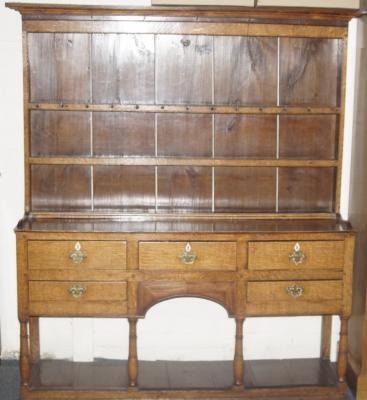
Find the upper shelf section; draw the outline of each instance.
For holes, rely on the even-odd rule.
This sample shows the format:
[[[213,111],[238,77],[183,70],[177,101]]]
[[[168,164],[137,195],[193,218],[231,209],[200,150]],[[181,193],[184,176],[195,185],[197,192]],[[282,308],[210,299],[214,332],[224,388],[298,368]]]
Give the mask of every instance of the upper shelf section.
[[[97,34],[29,33],[28,40],[31,102],[99,104],[185,105],[264,106],[340,107],[340,69],[342,54],[342,42],[337,39],[315,39],[260,37],[194,35]]]
[[[313,23],[317,25],[326,25],[335,26],[346,25],[351,18],[360,16],[364,13],[355,9],[286,7],[257,7],[199,6],[185,6],[181,7],[171,6],[133,7],[78,5],[52,4],[12,3],[6,3],[7,7],[18,11],[23,15],[23,19],[52,19],[63,14],[63,19],[73,19],[83,16],[87,18],[100,19],[108,19],[127,16],[145,17],[145,19],[152,17],[156,19],[157,17],[167,19],[180,17],[189,18],[207,18],[205,17],[246,19],[250,22],[264,21],[265,22],[288,23],[296,24]]]

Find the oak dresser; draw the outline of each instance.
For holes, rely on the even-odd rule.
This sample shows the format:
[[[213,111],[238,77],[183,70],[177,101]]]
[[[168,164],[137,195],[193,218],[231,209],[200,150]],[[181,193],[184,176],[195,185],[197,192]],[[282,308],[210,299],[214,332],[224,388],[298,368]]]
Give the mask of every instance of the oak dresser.
[[[346,387],[348,319],[350,315],[354,238],[352,227],[339,217],[341,185],[348,21],[359,12],[355,10],[210,7],[164,7],[132,8],[22,4],[10,3],[6,5],[21,12],[23,20],[25,160],[25,216],[17,225],[18,297],[21,332],[21,399],[215,398],[344,396]],[[146,375],[158,373],[154,366],[149,371],[137,357],[137,323],[157,302],[183,296],[209,299],[221,305],[235,321],[233,362],[210,384],[160,386]],[[107,364],[105,373],[91,373],[78,385],[74,378],[76,369],[72,362],[61,364],[40,358],[39,317],[104,317],[129,319],[129,356],[125,363]],[[246,333],[246,318],[272,316],[322,315],[321,358],[302,365],[304,379],[287,383],[265,381],[285,361],[263,363],[257,378],[251,379],[251,361],[244,361],[243,337]],[[331,316],[340,316],[341,326],[337,364],[330,362]],[[297,359],[287,362],[296,369]],[[61,377],[71,378],[63,384]]]

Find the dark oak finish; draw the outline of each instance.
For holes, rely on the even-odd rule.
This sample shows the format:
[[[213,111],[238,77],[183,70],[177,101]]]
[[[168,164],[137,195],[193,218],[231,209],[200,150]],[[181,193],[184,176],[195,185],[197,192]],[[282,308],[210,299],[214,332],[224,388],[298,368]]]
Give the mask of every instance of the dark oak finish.
[[[94,168],[94,207],[97,211],[102,209],[107,210],[115,209],[121,211],[151,210],[155,208],[155,198],[154,167],[111,166],[98,166]]]
[[[344,22],[344,24],[352,18],[364,14],[359,10],[326,8],[286,7],[258,7],[254,8],[250,7],[204,7],[200,6],[196,7],[128,7],[92,5],[52,5],[9,2],[5,5],[20,12],[26,19],[35,15],[41,17],[46,15],[49,19],[54,15],[68,15],[71,17],[77,15],[84,15],[88,16],[92,15],[107,16],[125,15],[134,16],[152,16],[157,15],[162,17],[169,16],[180,16],[231,17],[235,16],[239,17],[268,18],[284,21],[295,19],[302,19],[306,24],[310,20],[315,20],[318,22],[325,20],[334,25],[338,23]]]
[[[279,158],[302,159],[337,159],[337,154],[338,142],[337,138],[338,134],[338,121],[337,117],[332,115],[328,116],[312,115],[314,116],[286,115],[280,116],[279,147]]]
[[[31,167],[31,178],[32,186],[31,190],[32,200],[32,209],[37,210],[49,210],[50,208],[56,210],[90,210],[92,205],[91,202],[91,189],[90,185],[91,179],[91,169],[87,166],[58,166],[36,165]]]
[[[212,157],[212,116],[207,114],[195,114],[193,115],[176,113],[178,114],[157,114],[157,156],[182,157]]]
[[[276,169],[261,167],[256,168],[224,167],[217,167],[215,170],[215,210],[219,212],[271,212],[276,210]]]
[[[94,103],[154,103],[154,39],[153,35],[144,35],[96,34],[92,36],[92,53],[91,57],[93,100]]]
[[[248,115],[215,115],[215,148],[214,152],[216,157],[224,157],[233,158],[237,157],[256,158],[276,158],[277,150],[277,121],[275,115],[266,116]]]
[[[41,399],[206,398],[340,398],[344,397],[348,346],[348,321],[350,317],[354,231],[338,216],[341,178],[345,88],[347,20],[359,13],[351,10],[214,7],[156,7],[138,8],[13,4],[23,15],[25,138],[25,216],[17,225],[18,307],[20,326],[21,400]],[[233,361],[219,363],[144,362],[138,359],[138,322],[157,303],[178,297],[198,297],[218,303],[235,320]],[[128,359],[83,364],[43,360],[40,353],[39,317],[123,317],[129,321]],[[320,360],[243,361],[247,317],[323,315]],[[341,328],[337,367],[330,363],[331,315],[340,316]]]
[[[215,44],[215,59],[214,64],[216,88],[215,91],[215,100],[216,104],[243,105],[273,105],[277,103],[277,38],[241,37],[217,37],[214,42]]]
[[[48,111],[41,111],[35,110],[30,113],[31,135],[31,156],[87,156],[91,155],[91,141],[90,137],[91,121],[91,114],[84,112]],[[74,146],[77,141],[78,146]]]
[[[161,104],[212,104],[212,71],[213,41],[209,36],[191,36],[187,35],[183,36],[173,35],[158,35],[156,39],[156,103]]]
[[[333,168],[279,168],[279,211],[286,211],[311,212],[316,210],[320,210],[325,212],[329,212],[334,209],[335,205],[334,193],[336,176],[335,175],[335,169]]]
[[[69,34],[51,33],[45,34],[37,33],[33,33],[28,35],[28,46],[30,70],[30,95],[31,101],[77,102],[90,102],[91,97],[90,86],[89,47],[90,37],[86,34]]]
[[[158,167],[157,189],[158,193],[157,206],[159,212],[181,212],[185,211],[198,212],[207,212],[211,210],[212,206],[212,172],[211,168],[205,167],[200,167],[189,166],[185,167]]]
[[[290,104],[299,105],[324,105],[335,106],[340,105],[340,80],[338,80],[340,72],[340,54],[342,42],[338,40],[289,38],[281,38],[280,43],[280,105],[286,105]]]
[[[232,366],[230,361],[201,362],[153,361],[139,361],[139,385],[146,390],[158,390],[167,387],[178,390],[187,389],[209,388],[214,386],[218,389],[230,388],[232,384]],[[122,391],[127,389],[127,362],[122,360],[97,360],[92,363],[80,363],[67,361],[47,360],[42,360],[32,372],[32,388],[41,387],[45,389],[57,386],[65,389],[74,387],[82,390],[86,388],[85,383],[87,377],[94,376],[92,384],[94,389],[105,389],[111,387]],[[329,387],[336,383],[336,364],[315,359],[300,359],[298,360],[275,360],[247,361],[244,379],[246,386],[253,389],[265,387],[296,385],[300,382],[305,382],[309,385]],[[233,398],[237,398],[233,392]]]
[[[101,112],[95,112],[93,115],[93,155],[98,156],[154,156],[155,152],[155,121],[154,114]]]

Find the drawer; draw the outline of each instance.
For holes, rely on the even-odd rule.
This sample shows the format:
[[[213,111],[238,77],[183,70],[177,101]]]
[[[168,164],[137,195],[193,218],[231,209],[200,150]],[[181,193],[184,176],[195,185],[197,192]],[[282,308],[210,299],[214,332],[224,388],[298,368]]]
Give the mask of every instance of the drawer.
[[[281,315],[286,314],[313,314],[339,312],[342,304],[342,281],[277,281],[273,282],[249,282],[247,289],[247,305],[249,314],[277,314]]]
[[[127,310],[127,286],[126,282],[67,282],[45,281],[29,281],[29,292],[30,314],[39,315],[62,316],[84,315],[89,316],[117,315],[126,314]]]
[[[344,241],[301,241],[297,242],[291,241],[281,241],[277,242],[249,242],[249,249],[248,268],[254,270],[273,270],[304,269],[309,269],[313,268],[322,269],[342,269],[344,265]]]
[[[122,241],[32,241],[28,241],[28,261],[29,269],[109,269],[126,269],[126,242]]]
[[[164,269],[175,270],[187,270],[191,271],[202,270],[236,270],[236,242],[139,242],[139,268],[146,270],[160,270]]]

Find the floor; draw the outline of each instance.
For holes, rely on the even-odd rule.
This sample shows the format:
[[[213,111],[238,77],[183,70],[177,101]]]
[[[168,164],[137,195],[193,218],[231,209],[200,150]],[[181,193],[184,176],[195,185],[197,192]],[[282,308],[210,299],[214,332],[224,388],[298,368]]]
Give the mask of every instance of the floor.
[[[0,365],[0,400],[18,400],[19,381],[18,364],[16,361],[2,361]],[[354,398],[350,392],[345,400],[354,400]],[[293,400],[303,400],[298,398]],[[281,400],[280,398],[276,400]]]

